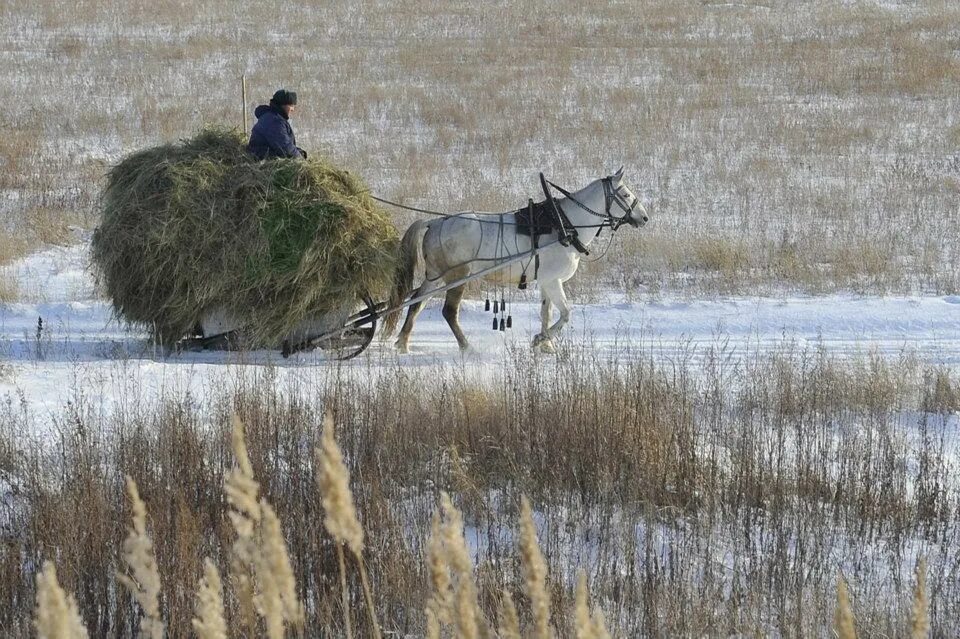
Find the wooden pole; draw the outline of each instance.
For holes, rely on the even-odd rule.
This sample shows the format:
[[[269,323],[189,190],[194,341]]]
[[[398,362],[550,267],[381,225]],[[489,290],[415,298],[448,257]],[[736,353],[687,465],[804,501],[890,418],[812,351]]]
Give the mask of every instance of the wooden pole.
[[[241,98],[242,102],[241,107],[241,130],[245,132],[247,129],[247,114],[246,110],[247,100],[247,86],[246,77],[245,74],[241,76]]]

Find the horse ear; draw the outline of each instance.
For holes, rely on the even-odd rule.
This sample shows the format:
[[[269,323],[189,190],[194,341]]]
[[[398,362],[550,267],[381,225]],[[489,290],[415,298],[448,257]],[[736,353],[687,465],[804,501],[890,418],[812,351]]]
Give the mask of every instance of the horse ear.
[[[622,164],[621,166],[616,172],[614,176],[618,178],[622,178],[624,170],[624,166]]]

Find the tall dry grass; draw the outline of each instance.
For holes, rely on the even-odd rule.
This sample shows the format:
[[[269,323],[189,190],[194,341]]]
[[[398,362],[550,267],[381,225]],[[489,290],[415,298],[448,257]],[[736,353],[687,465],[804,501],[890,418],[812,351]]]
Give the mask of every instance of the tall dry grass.
[[[495,636],[477,601],[474,570],[466,544],[461,513],[444,492],[441,502],[445,520],[441,528],[439,510],[434,512],[429,562],[435,590],[426,607],[426,637],[442,637],[442,619],[452,626],[453,636],[463,639],[498,636],[506,639],[521,636],[520,623],[508,592],[503,594],[503,627]],[[254,610],[264,618],[267,636],[276,639],[286,636],[286,622],[303,625],[303,611],[294,593],[294,580],[280,524],[266,500],[260,502],[265,524],[260,545],[250,548],[250,560],[258,565]],[[165,632],[157,600],[160,581],[146,527],[146,510],[133,480],[127,477],[127,488],[133,508],[133,527],[124,544],[124,558],[135,577],[118,576],[121,583],[134,595],[144,613],[140,620],[138,636],[161,639]],[[347,598],[342,547],[347,544],[343,524],[355,534],[362,534],[352,506],[353,500],[341,453],[332,435],[332,423],[327,413],[322,451],[317,450],[325,478],[318,483],[327,516],[324,524],[338,547],[343,593]],[[555,635],[549,623],[550,609],[546,586],[546,565],[538,544],[529,500],[521,498],[519,550],[532,617],[530,636],[537,639],[549,639]],[[57,583],[55,568],[48,562],[37,580],[37,603],[33,618],[39,636],[62,639],[87,637],[74,601]],[[228,636],[217,568],[207,558],[204,575],[196,594],[197,611],[201,618],[191,621],[199,636],[219,638]],[[602,611],[589,609],[586,574],[581,569],[576,585],[573,635],[577,639],[609,639]],[[235,503],[255,496],[241,423],[234,417],[233,447],[240,468],[224,485]],[[910,618],[910,639],[925,639],[930,633],[924,559],[919,560]],[[840,639],[856,639],[854,620],[845,580],[838,581],[838,596],[833,631]],[[373,610],[373,601],[361,566],[373,637],[382,635]],[[237,583],[239,604],[244,605],[242,591],[253,584]],[[450,592],[450,574],[438,578],[437,572],[453,574],[456,583],[455,594]],[[344,631],[352,637],[348,613],[344,607]],[[240,626],[243,633],[257,633],[257,624]],[[250,531],[238,526],[238,539],[251,536]],[[246,486],[243,499],[236,493],[240,483]],[[360,547],[350,547],[359,560]]]
[[[136,478],[161,579],[160,610],[169,636],[189,635],[196,624],[218,628],[218,591],[227,628],[266,627],[258,599],[268,586],[259,569],[284,564],[251,559],[269,537],[262,503],[276,512],[305,628],[343,635],[349,622],[354,636],[472,632],[575,636],[578,625],[576,585],[581,569],[588,574],[591,601],[612,636],[768,634],[819,635],[834,616],[837,570],[850,588],[856,633],[902,635],[910,624],[941,634],[957,625],[957,484],[952,478],[957,413],[946,401],[960,384],[946,371],[929,370],[911,358],[838,361],[825,352],[786,346],[770,355],[742,356],[718,350],[704,358],[681,355],[665,364],[633,350],[609,356],[569,350],[547,363],[519,351],[498,377],[474,379],[453,368],[439,381],[407,369],[306,369],[280,385],[277,370],[235,372],[205,398],[172,393],[158,402],[129,402],[105,412],[80,388],[62,415],[47,417],[14,402],[0,405],[0,469],[16,488],[0,523],[0,627],[27,634],[36,596],[32,576],[45,559],[56,559],[61,586],[73,595],[90,636],[132,636],[142,616],[129,591],[116,587],[130,510],[124,495],[124,475]],[[342,566],[335,537],[320,529],[327,514],[317,487],[323,465],[313,453],[324,448],[323,413],[329,410],[339,427],[336,442],[363,535],[363,569],[347,546]],[[926,556],[927,617],[911,612],[916,560]],[[247,462],[240,464],[230,416],[236,411],[246,425]],[[245,563],[234,569],[240,528],[249,532]],[[224,497],[223,485],[235,486],[241,469],[244,499]],[[30,439],[52,419],[54,442]],[[225,576],[217,588],[206,559]],[[204,611],[194,595],[204,579]],[[529,495],[529,511],[517,498]]]
[[[478,4],[466,0],[294,3],[280,17],[269,5],[159,1],[133,8],[117,0],[47,1],[8,0],[0,9],[0,32],[8,50],[0,81],[7,133],[0,142],[0,226],[13,237],[31,236],[26,220],[34,210],[76,215],[92,224],[103,166],[138,148],[191,135],[203,121],[239,125],[239,75],[248,75],[252,102],[264,100],[280,84],[297,88],[302,99],[294,124],[304,147],[325,151],[362,173],[383,196],[443,210],[508,209],[537,194],[536,171],[543,170],[562,184],[577,185],[625,163],[628,178],[650,205],[654,222],[640,233],[623,232],[606,259],[589,270],[595,281],[628,289],[703,294],[794,288],[815,293],[835,290],[956,292],[960,286],[960,258],[953,239],[958,236],[957,84],[960,66],[953,49],[960,33],[960,10],[950,2],[840,3],[826,0],[735,3],[607,0]]]

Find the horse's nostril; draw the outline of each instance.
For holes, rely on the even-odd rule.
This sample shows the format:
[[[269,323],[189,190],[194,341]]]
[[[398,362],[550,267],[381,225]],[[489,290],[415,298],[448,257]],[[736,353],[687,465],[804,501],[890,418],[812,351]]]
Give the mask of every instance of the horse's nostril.
[[[648,216],[643,216],[643,218],[642,218],[644,223],[648,222],[649,220]]]

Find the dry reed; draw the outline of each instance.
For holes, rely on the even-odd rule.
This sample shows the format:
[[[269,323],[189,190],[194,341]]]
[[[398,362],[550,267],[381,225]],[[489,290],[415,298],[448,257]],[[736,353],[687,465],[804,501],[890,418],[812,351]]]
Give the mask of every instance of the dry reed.
[[[425,620],[426,626],[425,635],[426,639],[441,639],[442,630],[442,626],[433,610],[428,607],[425,611]]]
[[[472,561],[464,539],[464,527],[462,514],[454,505],[448,494],[444,492],[441,496],[441,503],[444,519],[441,531],[447,564],[453,576],[454,591],[452,597],[455,607],[455,617],[458,636],[468,639],[477,639],[482,621],[482,614],[479,609]]]
[[[286,625],[290,624],[293,628],[302,628],[304,620],[303,608],[297,597],[295,581],[279,520],[274,510],[264,498],[261,502],[262,521],[261,542],[257,566],[257,574],[260,590],[257,600],[258,608],[265,620],[267,628],[267,634],[270,639],[283,639]]]
[[[325,413],[324,425],[320,448],[316,451],[318,467],[318,487],[322,500],[325,515],[324,526],[337,543],[346,545],[356,557],[363,551],[364,533],[358,519],[349,484],[349,475],[341,452],[334,437],[334,423],[331,413]]]
[[[46,562],[42,570],[37,576],[36,610],[34,622],[37,633],[38,639],[87,639],[88,635],[80,617],[75,600],[62,589],[57,581],[56,568],[51,562]]]
[[[123,558],[132,574],[129,576],[122,573],[118,574],[118,579],[132,594],[141,608],[142,613],[139,636],[145,639],[164,639],[164,624],[161,617],[160,604],[161,582],[152,541],[146,531],[146,506],[140,497],[136,482],[127,475],[126,484],[133,512],[133,526],[123,543]]]
[[[589,591],[585,572],[581,570],[578,575],[575,593],[574,621],[575,635],[577,639],[607,639],[609,635],[602,610],[596,608],[591,612],[589,605]]]
[[[593,620],[590,613],[589,607],[586,574],[581,570],[578,575],[575,593],[575,608],[574,612],[575,618],[575,635],[576,639],[593,639],[594,635]]]
[[[253,634],[256,630],[255,578],[258,550],[255,535],[262,513],[259,501],[259,484],[255,479],[246,446],[243,422],[234,414],[231,419],[233,425],[231,436],[235,465],[226,478],[224,487],[230,507],[229,516],[237,536],[233,544],[230,562],[230,573],[238,603],[238,609],[241,627],[246,634]]]
[[[195,616],[192,621],[192,626],[197,635],[198,639],[227,639],[227,625],[225,615],[223,599],[223,589],[219,573],[215,564],[207,557],[204,562],[204,573],[200,581],[196,595]]]
[[[503,591],[501,598],[499,620],[499,627],[500,639],[521,639],[521,634],[519,617],[511,596],[509,592]]]
[[[237,535],[233,548],[231,568],[240,606],[250,606],[264,621],[269,639],[283,639],[287,625],[302,629],[304,621],[303,607],[297,598],[295,581],[278,517],[267,500],[262,498],[258,502],[259,484],[255,479],[246,445],[243,422],[234,414],[233,421],[232,441],[236,464],[225,482],[225,488],[231,508],[230,517]],[[250,632],[257,626],[249,611],[241,609],[242,626]]]
[[[449,568],[443,542],[440,511],[436,510],[433,515],[431,522],[431,530],[427,543],[427,550],[426,554],[429,574],[431,579],[431,595],[428,601],[426,613],[439,625],[452,623],[453,604],[452,599],[452,586]]]
[[[343,554],[343,546],[349,548],[357,564],[372,633],[375,638],[381,637],[369,581],[363,561],[364,533],[357,515],[352,492],[349,486],[349,473],[344,462],[343,455],[334,437],[335,428],[332,415],[328,410],[324,416],[324,425],[320,446],[314,451],[318,468],[317,483],[325,514],[324,526],[335,542],[340,573],[343,613],[346,633],[350,636],[351,632],[345,564]]]
[[[471,614],[482,637],[485,619],[496,618],[503,638],[521,630],[503,587],[530,590],[528,540],[562,558],[588,536],[597,541],[597,592],[617,593],[611,623],[619,636],[700,636],[721,625],[794,636],[820,635],[835,606],[824,593],[839,588],[850,635],[854,624],[846,585],[868,588],[903,566],[880,563],[862,548],[893,548],[902,559],[922,533],[946,549],[912,597],[917,614],[908,621],[890,614],[902,592],[862,599],[855,622],[861,633],[907,634],[916,627],[938,635],[953,627],[955,583],[947,577],[955,543],[952,505],[957,501],[941,440],[952,426],[951,400],[933,400],[955,385],[951,371],[932,372],[908,361],[865,360],[841,365],[818,353],[808,360],[781,352],[744,363],[732,391],[722,387],[732,377],[710,362],[664,376],[654,363],[631,357],[612,365],[592,362],[573,352],[557,363],[556,381],[535,367],[508,369],[508,380],[486,388],[452,378],[447,395],[423,394],[421,379],[404,370],[372,378],[320,377],[312,390],[280,389],[269,375],[202,408],[191,402],[164,402],[156,412],[136,411],[137,430],[127,429],[116,443],[90,436],[106,427],[98,413],[74,409],[63,442],[63,479],[37,473],[47,458],[17,447],[16,435],[36,426],[20,409],[0,403],[0,471],[23,477],[32,507],[7,524],[17,531],[0,550],[0,625],[21,637],[28,633],[30,613],[17,604],[35,597],[19,583],[24,558],[39,565],[53,551],[89,627],[129,637],[141,611],[126,598],[103,598],[115,588],[116,549],[124,537],[124,499],[114,492],[122,469],[137,477],[151,502],[150,529],[161,571],[169,635],[190,633],[190,596],[205,555],[230,559],[233,530],[219,524],[226,510],[238,528],[249,525],[255,553],[248,600],[225,578],[223,615],[231,636],[267,634],[242,619],[244,608],[256,617],[267,553],[264,492],[285,524],[297,582],[315,599],[306,611],[309,628],[343,637],[344,625],[338,618],[334,544],[315,527],[324,515],[303,500],[315,492],[320,468],[305,452],[322,443],[316,402],[354,417],[338,436],[350,449],[344,468],[365,481],[353,498],[357,511],[378,520],[378,530],[363,539],[378,587],[369,601],[384,614],[384,629],[444,636],[433,609],[446,608],[427,600],[424,579],[450,593],[451,618],[443,633],[471,632]],[[732,565],[738,584],[754,590],[764,583],[775,590],[758,598],[731,598],[727,575],[710,574],[717,547],[751,559],[749,570]],[[591,595],[580,591],[577,612],[558,607],[545,622],[565,637],[585,628]],[[459,473],[469,473],[472,482],[459,510],[440,504],[432,527],[428,508],[435,486],[460,485]],[[521,503],[519,522],[501,497],[519,489],[544,495],[542,538],[536,539],[529,502]],[[774,526],[798,538],[814,553],[786,560],[764,545]],[[563,601],[573,589],[560,565],[550,568],[552,593],[543,566],[544,600]],[[77,508],[91,514],[83,545],[62,521],[75,521]],[[774,579],[792,568],[809,575],[803,593]],[[240,425],[234,429],[231,463],[229,417],[237,409],[249,420],[249,452]],[[464,518],[479,530],[477,556],[462,546]],[[443,451],[454,445],[461,451],[459,469],[443,468]],[[760,530],[746,545],[732,545],[732,529]],[[666,539],[684,561],[664,564],[660,539]],[[471,590],[459,588],[460,573],[467,574],[482,606],[474,613]],[[703,517],[723,535],[686,528]],[[537,630],[533,595],[527,616],[524,631]],[[637,503],[657,505],[653,518],[630,509]],[[812,516],[811,504],[829,504],[834,515]],[[940,410],[895,422],[921,405]],[[842,585],[834,581],[835,560],[849,570]],[[602,617],[595,609],[591,630],[603,638]],[[829,538],[838,534],[857,543],[849,548]],[[703,409],[716,406],[715,419],[703,422]],[[521,539],[520,553],[500,541]],[[468,416],[462,413],[465,395],[472,401]],[[866,554],[872,559],[858,565],[850,559]],[[677,512],[683,537],[673,535]],[[105,467],[118,469],[114,475],[95,472]],[[523,581],[511,581],[515,564]],[[357,632],[370,637],[371,623]],[[638,572],[626,578],[624,565]]]
[[[915,576],[916,580],[911,612],[910,619],[910,635],[911,639],[926,639],[930,635],[929,608],[929,604],[926,586],[926,560],[922,557],[916,568]]]
[[[834,620],[833,628],[836,635],[839,639],[856,639],[856,633],[854,625],[854,618],[850,603],[846,582],[841,575],[838,579],[837,590],[837,605]]]
[[[519,552],[523,569],[526,591],[530,600],[534,625],[534,638],[539,639],[550,639],[551,635],[550,620],[550,601],[547,588],[547,566],[539,546],[531,507],[528,499],[524,495],[521,500]]]

